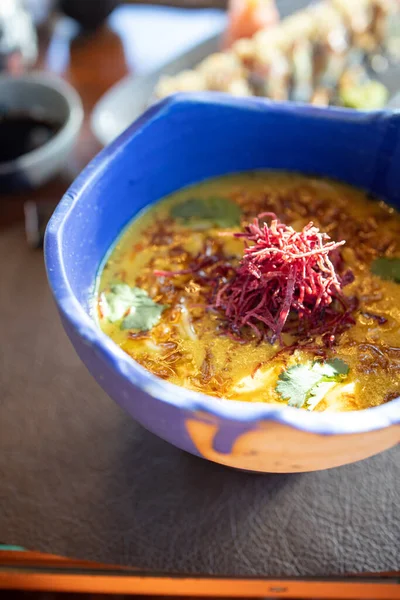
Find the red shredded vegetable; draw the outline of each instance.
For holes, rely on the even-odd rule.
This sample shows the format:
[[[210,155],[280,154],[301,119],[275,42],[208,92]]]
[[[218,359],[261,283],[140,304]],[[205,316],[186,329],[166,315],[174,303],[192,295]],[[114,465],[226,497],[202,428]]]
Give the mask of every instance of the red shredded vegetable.
[[[340,278],[335,270],[344,265],[338,250],[346,241],[332,242],[326,233],[322,233],[311,222],[299,232],[280,221],[274,213],[261,213],[252,223],[245,227],[243,232],[232,234],[236,237],[244,239],[246,244],[244,255],[237,267],[227,263],[222,255],[209,256],[207,252],[199,254],[187,268],[177,271],[154,270],[155,275],[166,277],[192,274],[196,282],[210,290],[207,308],[222,311],[227,318],[229,326],[224,329],[226,335],[241,342],[241,327],[249,326],[260,340],[266,336],[273,342],[280,337],[283,331],[306,335],[322,334],[324,345],[333,346],[336,334],[355,322],[352,313],[356,307],[356,299],[345,298],[341,289],[355,278],[349,269]],[[272,219],[270,225],[260,221],[266,218]]]
[[[215,302],[216,307],[222,310],[236,329],[247,325],[253,329],[259,337],[263,337],[265,328],[271,331],[271,341],[279,338],[287,323],[290,313],[296,313],[299,320],[307,321],[307,331],[316,333],[319,328],[322,334],[326,329],[326,325],[337,327],[344,319],[348,320],[349,316],[346,303],[341,290],[342,286],[329,255],[345,243],[329,241],[329,235],[320,232],[311,222],[299,232],[279,221],[274,213],[262,213],[241,233],[233,234],[239,238],[243,238],[247,244],[243,257],[232,279],[219,289]],[[270,226],[265,222],[260,225],[260,220],[267,217],[272,219]],[[335,310],[331,304],[337,299]]]

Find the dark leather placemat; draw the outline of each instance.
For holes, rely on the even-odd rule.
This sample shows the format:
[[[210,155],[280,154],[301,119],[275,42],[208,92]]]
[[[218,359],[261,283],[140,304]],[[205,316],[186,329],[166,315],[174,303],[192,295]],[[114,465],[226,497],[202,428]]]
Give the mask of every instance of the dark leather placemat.
[[[95,383],[80,362],[62,330],[45,278],[42,252],[28,249],[21,228],[0,233],[1,278],[0,283],[0,541],[54,554],[137,567],[207,573],[275,576],[343,574],[351,572],[399,570],[400,564],[400,524],[398,506],[400,487],[400,447],[363,462],[327,472],[290,475],[251,475],[230,470],[187,455],[146,432],[118,408]]]

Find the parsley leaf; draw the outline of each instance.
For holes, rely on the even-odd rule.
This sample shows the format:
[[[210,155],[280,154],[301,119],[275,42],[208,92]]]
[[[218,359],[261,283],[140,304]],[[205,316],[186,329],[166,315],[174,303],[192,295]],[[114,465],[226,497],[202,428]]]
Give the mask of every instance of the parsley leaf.
[[[288,405],[300,408],[306,404],[309,409],[313,409],[323,398],[332,385],[327,386],[326,383],[337,383],[342,380],[347,376],[349,369],[348,365],[340,359],[337,358],[332,360],[324,362],[316,362],[312,363],[309,361],[303,364],[295,365],[283,372],[279,377],[276,390],[283,400],[288,400]]]
[[[109,292],[104,295],[103,311],[105,316],[113,323],[122,319],[121,325],[121,329],[136,329],[144,331],[152,328],[158,321],[163,311],[167,307],[156,303],[149,297],[146,291],[136,287],[131,288],[128,284],[122,283],[117,283],[112,285]]]
[[[381,257],[374,260],[371,266],[371,272],[376,275],[386,280],[391,280],[397,283],[400,283],[400,258],[391,258]]]
[[[197,198],[190,198],[172,207],[171,212],[171,216],[176,219],[184,221],[188,225],[194,227],[204,223],[214,225],[223,228],[230,228],[240,225],[241,211],[239,206],[227,198],[221,197],[210,197],[205,199]]]

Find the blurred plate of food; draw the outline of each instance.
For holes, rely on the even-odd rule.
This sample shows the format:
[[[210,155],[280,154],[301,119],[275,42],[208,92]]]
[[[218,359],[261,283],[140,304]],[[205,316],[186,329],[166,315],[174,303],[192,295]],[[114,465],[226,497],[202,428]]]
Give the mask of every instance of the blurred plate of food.
[[[149,105],[158,82],[165,75],[173,76],[181,72],[194,67],[206,57],[218,50],[220,41],[220,33],[204,41],[182,55],[174,59],[162,67],[146,75],[141,75],[137,77],[128,76],[111,88],[100,100],[94,108],[91,118],[92,131],[101,144],[106,145],[112,141],[134,121]]]
[[[250,38],[239,39],[227,49],[221,50],[224,38],[222,30],[151,73],[126,78],[109,90],[100,100],[93,111],[91,120],[93,133],[103,145],[108,144],[124,130],[153,102],[176,92],[218,91],[238,96],[257,96],[279,101],[293,101],[325,106],[345,106],[350,108],[367,110],[400,107],[400,6],[398,0],[322,0],[310,3],[303,0],[290,0],[278,4],[281,17],[280,22],[271,27],[261,29]]]

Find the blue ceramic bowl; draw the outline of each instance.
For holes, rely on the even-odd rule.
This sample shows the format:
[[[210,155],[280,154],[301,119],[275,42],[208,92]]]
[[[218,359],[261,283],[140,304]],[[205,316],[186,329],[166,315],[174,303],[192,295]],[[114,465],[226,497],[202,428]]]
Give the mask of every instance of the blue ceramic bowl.
[[[320,470],[363,459],[397,444],[400,438],[400,398],[376,408],[343,414],[310,413],[285,406],[219,400],[175,386],[156,377],[136,363],[97,327],[90,316],[93,288],[100,263],[120,232],[138,211],[177,189],[203,179],[231,172],[267,168],[293,170],[337,178],[366,189],[400,206],[400,115],[383,112],[367,113],[284,104],[280,105],[257,99],[234,99],[226,95],[200,94],[171,97],[150,109],[87,167],[63,198],[48,226],[45,243],[45,253],[48,277],[65,329],[81,359],[104,390],[135,419],[149,430],[180,448],[213,461],[242,469],[266,472],[286,472]]]

